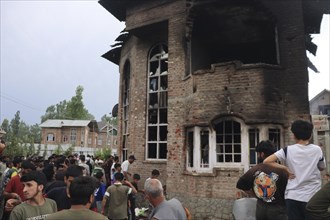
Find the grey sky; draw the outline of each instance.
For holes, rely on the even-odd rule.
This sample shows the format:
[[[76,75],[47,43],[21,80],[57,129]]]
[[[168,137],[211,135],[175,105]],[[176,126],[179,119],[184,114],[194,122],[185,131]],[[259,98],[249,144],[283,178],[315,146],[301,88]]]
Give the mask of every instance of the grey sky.
[[[46,0],[36,1],[1,0],[1,88],[0,123],[6,118],[11,120],[19,109],[21,113],[21,119],[30,125],[40,122],[40,116],[44,114],[47,107],[63,100],[68,100],[75,95],[75,90],[78,85],[85,87],[83,92],[85,107],[99,120],[103,114],[111,112],[112,108],[118,101],[118,90],[119,78],[118,67],[100,56],[109,50],[115,39],[124,28],[124,24],[118,21],[95,0],[75,1]],[[329,89],[329,15],[322,30],[328,33],[315,36],[313,41],[319,46],[316,58],[309,56],[322,73],[317,74],[310,72],[310,99],[324,89]]]
[[[21,119],[29,124],[40,123],[40,116],[44,114],[47,107],[63,100],[68,100],[75,95],[75,89],[79,84],[85,88],[83,94],[85,106],[99,121],[103,114],[111,112],[112,108],[118,101],[118,86],[119,78],[118,67],[100,56],[108,51],[116,38],[124,27],[124,23],[119,22],[96,1],[13,1],[1,1],[1,112],[0,122],[5,118],[11,120],[19,109],[21,113]]]

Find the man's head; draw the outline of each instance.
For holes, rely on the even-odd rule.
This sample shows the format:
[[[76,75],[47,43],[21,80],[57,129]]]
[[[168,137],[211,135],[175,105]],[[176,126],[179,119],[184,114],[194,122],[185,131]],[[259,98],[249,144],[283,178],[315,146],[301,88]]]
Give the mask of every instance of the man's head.
[[[264,159],[276,152],[276,147],[275,147],[273,142],[269,140],[265,140],[267,141],[263,141],[259,142],[257,146],[256,147],[256,151],[258,156],[257,161],[258,159],[258,163],[262,163]]]
[[[133,181],[138,182],[141,178],[139,174],[133,174]]]
[[[122,182],[124,179],[124,175],[123,174],[118,172],[119,173],[115,173],[114,177],[116,181]]]
[[[35,170],[36,170],[36,168],[34,164],[30,161],[28,160],[24,160],[23,162],[22,160],[21,167],[21,174],[23,175]]]
[[[148,201],[155,207],[162,201],[166,199],[165,198],[163,192],[163,188],[161,182],[157,179],[148,179],[145,183],[144,188],[145,192],[145,196]]]
[[[72,165],[68,167],[65,174],[64,181],[66,183],[67,187],[69,187],[72,181],[77,177],[79,177],[83,175],[83,172],[81,167],[77,165]]]
[[[42,196],[42,192],[44,189],[45,184],[46,186],[47,180],[45,174],[39,171],[36,171],[34,170],[30,172],[23,175],[20,179],[24,186],[23,191],[24,195],[27,201],[28,200],[33,199],[37,197],[38,196]]]
[[[128,159],[129,163],[132,164],[136,159],[134,155],[130,155]]]
[[[311,138],[313,130],[313,124],[307,121],[299,120],[297,120],[293,122],[291,126],[291,130],[297,140],[308,140]]]
[[[80,155],[79,157],[80,161],[85,162],[86,158],[85,155]]]
[[[13,160],[13,166],[17,168],[20,168],[21,166],[22,161],[21,157],[15,157]]]
[[[122,171],[121,170],[121,164],[120,163],[116,163],[114,166],[115,170],[118,172]]]
[[[119,157],[117,156],[114,157],[114,162],[118,162],[119,161]]]
[[[95,177],[96,178],[99,180],[101,180],[104,175],[102,171],[99,171],[94,175]]]
[[[71,204],[74,205],[88,205],[88,208],[87,206],[88,209],[93,201],[94,193],[97,187],[97,184],[95,180],[91,177],[87,176],[81,176],[76,178],[72,181],[72,182],[69,188],[69,195],[71,200]]]
[[[160,174],[159,170],[155,169],[153,171],[152,169],[151,178],[158,178]]]

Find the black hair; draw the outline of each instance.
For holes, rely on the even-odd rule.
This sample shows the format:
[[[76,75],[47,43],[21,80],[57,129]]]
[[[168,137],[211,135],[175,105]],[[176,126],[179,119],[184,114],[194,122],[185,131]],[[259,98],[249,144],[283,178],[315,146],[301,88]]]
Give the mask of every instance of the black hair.
[[[46,177],[44,173],[39,171],[32,171],[30,172],[26,174],[25,174],[20,178],[21,182],[26,182],[33,181],[37,182],[38,185],[42,185],[45,186],[47,182],[47,181]]]
[[[80,155],[79,158],[81,161],[85,161],[86,159],[85,155]]]
[[[36,170],[36,166],[31,162],[28,160],[24,160],[23,162],[22,160],[21,166],[23,169],[27,169]]]
[[[115,156],[114,159],[114,161],[119,161],[119,157],[117,156]]]
[[[74,179],[70,185],[69,190],[70,198],[72,206],[73,205],[86,205],[89,201],[91,194],[92,196],[95,190],[96,190],[97,186],[96,182],[94,178],[89,176],[81,176],[79,177]]]
[[[299,140],[309,140],[312,134],[313,130],[313,124],[307,121],[299,120],[297,120],[293,122],[291,126],[291,130],[295,137]]]
[[[139,174],[134,174],[133,176],[133,180],[134,179],[140,180],[141,178]]]
[[[120,163],[116,163],[114,166],[115,169],[118,169],[116,168],[121,166],[121,164]]]
[[[66,178],[69,178],[70,176],[73,177],[78,177],[83,175],[82,167],[81,167],[77,165],[70,165],[67,169],[65,174]]]
[[[47,179],[47,180],[49,183],[52,179],[53,181],[54,173],[55,173],[54,170],[54,166],[51,164],[47,164],[42,170],[42,171],[45,175]]]
[[[62,170],[58,171],[57,171],[55,175],[55,180],[60,181],[64,181],[64,179],[66,171]]]
[[[102,171],[99,171],[95,174],[94,175],[97,179],[101,179],[103,176],[104,175]]]
[[[121,173],[115,173],[114,178],[116,179],[114,180],[121,181],[124,179],[124,175]]]
[[[160,174],[159,170],[155,169],[151,171],[153,172],[151,174],[154,176],[159,176]]]
[[[276,152],[276,148],[273,142],[269,140],[265,140],[267,141],[262,141],[257,144],[256,148],[256,152],[262,152],[266,155],[264,156],[267,157],[271,155]]]

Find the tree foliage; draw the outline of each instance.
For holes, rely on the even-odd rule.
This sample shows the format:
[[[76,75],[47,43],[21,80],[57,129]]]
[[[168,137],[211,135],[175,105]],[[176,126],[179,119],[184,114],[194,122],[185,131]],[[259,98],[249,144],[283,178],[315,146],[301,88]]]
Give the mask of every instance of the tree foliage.
[[[76,89],[76,94],[69,101],[65,100],[64,100],[57,104],[49,106],[46,110],[46,111],[45,115],[41,116],[41,122],[43,122],[47,120],[48,119],[68,119],[73,120],[77,119],[84,120],[90,120],[94,119],[94,116],[88,112],[88,111],[85,107],[83,101],[83,87],[79,85]]]
[[[31,155],[35,153],[34,143],[40,143],[41,137],[41,130],[38,124],[31,126],[27,125],[24,121],[21,120],[20,115],[20,111],[17,111],[13,119],[9,123],[9,119],[4,119],[1,125],[2,129],[7,133],[4,137],[6,143],[6,147],[3,154],[11,157],[19,155],[24,156]]]

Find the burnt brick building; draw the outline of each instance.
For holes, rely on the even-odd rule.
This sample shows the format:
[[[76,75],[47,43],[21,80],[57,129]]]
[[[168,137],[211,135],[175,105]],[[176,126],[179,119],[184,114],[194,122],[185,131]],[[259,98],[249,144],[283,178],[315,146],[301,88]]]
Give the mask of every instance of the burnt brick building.
[[[323,13],[329,13],[329,1],[303,0],[282,1],[262,0],[102,0],[98,2],[120,21],[126,21],[126,28],[116,40],[116,44],[103,57],[119,65],[120,76],[119,119],[118,143],[123,160],[131,153],[138,159],[132,166],[132,172],[139,172],[144,180],[149,177],[152,169],[159,169],[161,173],[160,179],[167,187],[167,197],[178,197],[192,212],[194,219],[232,219],[231,210],[237,191],[235,187],[239,176],[256,163],[255,145],[261,140],[271,139],[279,148],[293,142],[289,128],[291,122],[298,118],[310,120],[308,94],[308,60],[306,56],[306,49],[316,51],[315,45],[310,42],[309,34],[318,33]]]

